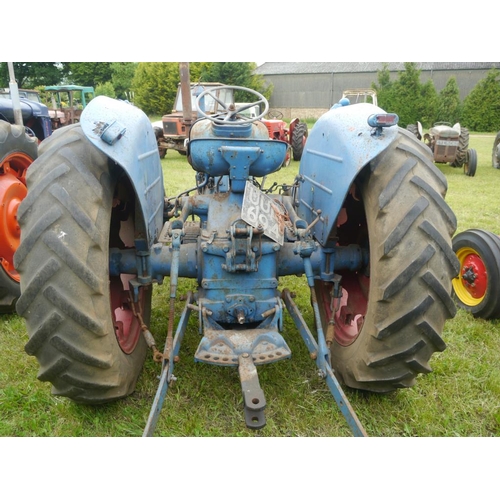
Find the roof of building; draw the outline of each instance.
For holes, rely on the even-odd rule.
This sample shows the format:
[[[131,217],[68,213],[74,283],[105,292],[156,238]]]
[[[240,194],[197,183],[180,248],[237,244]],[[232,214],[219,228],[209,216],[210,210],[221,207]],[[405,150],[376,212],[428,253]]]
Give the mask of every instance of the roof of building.
[[[255,73],[266,75],[296,74],[341,73],[376,72],[382,69],[386,63],[390,71],[403,71],[405,62],[391,62],[387,63],[379,62],[266,62],[257,67]],[[419,70],[431,71],[448,70],[488,70],[492,68],[500,68],[500,62],[417,62],[416,65]]]

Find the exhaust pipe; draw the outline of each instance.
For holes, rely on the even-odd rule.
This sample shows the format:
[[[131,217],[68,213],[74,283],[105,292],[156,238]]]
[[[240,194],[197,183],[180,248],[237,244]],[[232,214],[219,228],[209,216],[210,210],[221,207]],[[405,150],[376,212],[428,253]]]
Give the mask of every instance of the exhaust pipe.
[[[17,83],[15,79],[13,63],[11,62],[7,62],[10,82],[9,85],[10,94],[13,105],[14,120],[15,124],[23,126],[23,122],[20,101],[18,87]]]

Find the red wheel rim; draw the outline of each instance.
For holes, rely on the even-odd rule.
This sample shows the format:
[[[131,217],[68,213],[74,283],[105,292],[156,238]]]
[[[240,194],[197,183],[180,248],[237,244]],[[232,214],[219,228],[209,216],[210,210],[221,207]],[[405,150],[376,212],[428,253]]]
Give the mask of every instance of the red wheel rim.
[[[21,202],[26,196],[27,192],[26,183],[26,170],[33,161],[31,157],[23,153],[15,152],[5,157],[0,166],[0,263],[7,274],[14,280],[18,282],[20,281],[19,275],[15,269],[13,263],[14,254],[20,243],[20,228],[17,219],[17,214],[18,208]]]
[[[129,290],[129,279],[136,277],[129,275],[122,275],[119,277],[110,277],[110,291],[112,318],[116,337],[121,349],[124,353],[129,354],[133,352],[138,342],[142,332],[141,325],[136,314],[134,314],[134,307],[136,313],[142,313],[145,305],[145,299],[142,287],[139,290],[139,298],[132,308],[131,299],[131,294]]]
[[[321,282],[322,290],[320,297],[323,302],[320,306],[326,314],[326,322],[330,322],[332,315],[332,309],[334,312],[334,338],[337,343],[345,347],[352,344],[358,337],[363,326],[367,308],[368,301],[367,299],[370,279],[361,274],[353,273],[345,273],[342,278],[342,298],[331,301],[331,296],[332,284],[325,282]]]
[[[488,282],[488,276],[486,268],[483,261],[479,255],[471,250],[466,249],[464,252],[460,252],[459,259],[461,264],[460,281],[464,291],[466,290],[472,299],[482,299],[486,293]]]

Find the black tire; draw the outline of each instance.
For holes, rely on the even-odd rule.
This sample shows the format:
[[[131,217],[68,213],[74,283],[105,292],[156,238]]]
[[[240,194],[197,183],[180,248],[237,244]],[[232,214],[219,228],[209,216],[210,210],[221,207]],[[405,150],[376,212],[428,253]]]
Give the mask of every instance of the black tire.
[[[334,302],[332,315],[331,283],[316,281],[315,287],[324,331],[328,331],[330,319],[335,315],[334,338],[331,349],[333,367],[341,380],[349,387],[378,392],[388,392],[413,385],[418,374],[431,372],[428,362],[434,351],[443,351],[446,346],[441,336],[445,320],[455,315],[456,308],[451,296],[451,279],[459,273],[457,259],[451,248],[451,236],[456,228],[456,217],[444,201],[447,185],[446,179],[433,163],[428,148],[407,131],[399,128],[399,136],[395,142],[362,171],[344,204],[346,218],[333,235],[341,246],[358,244],[370,251],[369,268],[364,272],[335,271],[342,275],[341,283],[343,294],[340,304]]]
[[[472,314],[476,318],[491,319],[500,318],[500,237],[488,231],[477,229],[471,229],[455,235],[452,244],[460,264],[460,273],[453,281],[454,296],[458,306]]]
[[[167,152],[167,148],[161,145],[160,142],[163,141],[163,129],[159,127],[153,127],[154,132],[157,140],[158,146],[159,155],[161,159],[165,158]]]
[[[417,137],[417,139],[421,140],[421,137],[418,128],[419,127],[415,124],[408,124],[406,128],[408,131]]]
[[[15,306],[20,294],[19,276],[14,266],[14,254],[19,245],[20,237],[19,227],[17,223],[17,208],[26,195],[26,170],[29,166],[38,156],[38,150],[37,139],[26,134],[24,127],[0,120],[0,250],[0,314],[15,313]]]
[[[461,127],[461,130],[459,138],[459,145],[457,151],[456,156],[454,161],[449,164],[453,167],[460,167],[466,162],[467,156],[467,152],[469,145],[469,131],[466,127]]]
[[[498,169],[500,169],[500,132],[498,132],[494,141],[494,143],[492,153],[492,164],[493,168]]]
[[[293,130],[291,140],[292,152],[294,161],[300,161],[304,148],[305,142],[308,136],[308,128],[306,122],[300,122],[295,125]]]
[[[28,193],[18,212],[21,228],[21,243],[15,255],[15,261],[21,277],[21,295],[17,304],[17,312],[26,319],[29,340],[25,347],[26,352],[37,357],[40,367],[38,379],[52,383],[54,394],[91,404],[103,403],[125,397],[133,391],[144,361],[147,349],[138,321],[127,302],[128,295],[120,278],[109,276],[109,248],[133,247],[135,200],[132,188],[120,168],[114,164],[85,137],[79,124],[61,128],[42,144],[39,157],[30,168],[28,178]],[[141,290],[140,302],[145,324],[150,320],[151,288]]]
[[[477,168],[477,152],[473,149],[469,149],[467,152],[466,160],[463,167],[464,169],[464,174],[468,176],[472,177],[475,175]]]

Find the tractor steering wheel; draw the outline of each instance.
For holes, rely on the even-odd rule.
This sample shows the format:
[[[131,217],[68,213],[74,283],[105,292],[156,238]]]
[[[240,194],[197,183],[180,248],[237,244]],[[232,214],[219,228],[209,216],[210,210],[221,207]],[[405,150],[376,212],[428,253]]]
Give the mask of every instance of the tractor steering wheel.
[[[215,89],[208,89],[202,92],[196,99],[196,105],[201,116],[208,119],[213,122],[220,125],[233,124],[244,124],[253,122],[259,120],[265,116],[269,109],[269,104],[266,98],[258,92],[249,88],[237,86],[222,86]],[[233,104],[227,104],[220,100],[213,91],[231,89],[237,91],[243,91],[257,96],[258,100],[254,102],[241,104],[238,108]],[[209,115],[200,108],[200,100],[208,95],[213,98],[223,108],[222,112],[215,115]],[[253,117],[247,117],[243,115],[239,115],[239,113],[256,105],[260,108],[260,104],[264,104],[264,110],[260,115]]]

